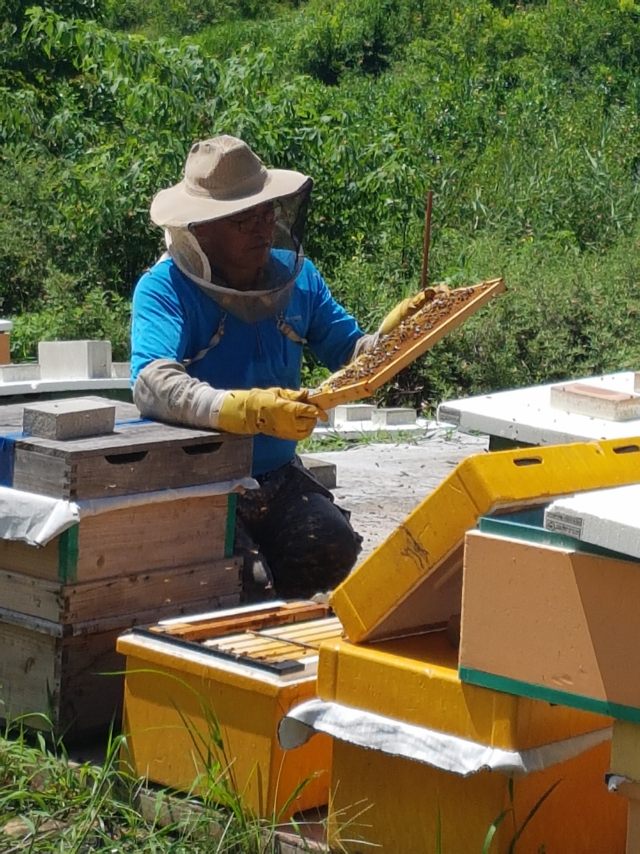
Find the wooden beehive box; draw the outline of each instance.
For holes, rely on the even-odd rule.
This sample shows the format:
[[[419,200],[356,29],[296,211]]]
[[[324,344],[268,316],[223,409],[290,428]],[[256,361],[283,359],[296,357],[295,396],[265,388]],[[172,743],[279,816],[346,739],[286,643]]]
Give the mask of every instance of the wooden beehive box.
[[[52,731],[55,736],[65,736],[65,742],[90,738],[106,731],[112,722],[118,723],[121,719],[125,660],[116,650],[117,637],[134,625],[184,613],[237,605],[238,595],[210,597],[196,602],[174,602],[157,608],[71,625],[24,614],[4,607],[0,607],[0,720],[15,720],[20,717],[28,726]]]
[[[63,499],[80,500],[221,482],[247,476],[251,471],[252,441],[249,437],[162,424],[142,419],[135,405],[114,401],[116,408],[116,424],[114,433],[75,440],[61,441],[25,436],[21,431],[24,406],[19,404],[0,408],[0,485]]]
[[[78,503],[80,521],[38,549],[22,541],[0,540],[0,698],[5,704],[5,716],[49,712],[56,734],[93,732],[108,723],[120,703],[123,679],[98,680],[98,671],[123,669],[123,663],[114,649],[117,636],[135,623],[238,604],[241,585],[239,559],[233,557],[235,494],[214,494],[228,482],[241,480],[251,473],[252,442],[251,438],[171,426],[141,420],[135,406],[117,402],[115,433],[89,438],[57,441],[25,436],[21,431],[24,406],[0,407],[0,483],[13,489]]]
[[[230,557],[194,565],[167,567],[150,571],[132,566],[133,571],[125,575],[74,584],[38,578],[25,574],[0,570],[0,585],[3,607],[31,616],[52,621],[61,625],[133,614],[141,610],[168,608],[174,607],[177,613],[184,605],[204,604],[209,609],[220,597],[239,596],[241,584],[240,579],[241,558]]]

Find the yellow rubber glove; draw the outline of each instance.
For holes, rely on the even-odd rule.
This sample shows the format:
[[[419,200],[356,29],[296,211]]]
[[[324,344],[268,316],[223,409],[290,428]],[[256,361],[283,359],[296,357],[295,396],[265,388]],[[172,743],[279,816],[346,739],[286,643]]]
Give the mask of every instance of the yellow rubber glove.
[[[439,286],[427,288],[412,297],[408,297],[396,305],[383,320],[378,330],[378,334],[387,334],[397,327],[399,324],[420,309],[427,303],[431,301],[440,293],[449,293],[449,288],[445,285],[437,285]]]
[[[255,388],[248,390],[234,390],[227,393],[220,410],[217,427],[227,432],[253,435],[259,433],[283,439],[300,440],[310,436],[318,420],[327,421],[327,415],[323,410],[305,402],[306,392],[279,388],[260,389]]]

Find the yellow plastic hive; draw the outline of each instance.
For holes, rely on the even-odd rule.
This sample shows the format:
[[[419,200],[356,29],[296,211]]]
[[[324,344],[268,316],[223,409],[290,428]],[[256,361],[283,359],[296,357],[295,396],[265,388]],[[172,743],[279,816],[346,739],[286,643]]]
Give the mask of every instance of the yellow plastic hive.
[[[323,734],[302,747],[287,753],[278,748],[277,725],[290,708],[315,696],[316,677],[280,679],[243,665],[232,665],[154,638],[124,635],[118,639],[117,651],[126,656],[126,664],[123,729],[127,734],[128,758],[136,773],[156,783],[180,790],[202,792],[207,785],[205,756],[210,752],[220,763],[232,788],[241,795],[243,804],[262,818],[285,820],[298,811],[327,803],[332,741]],[[223,750],[215,750],[215,725],[219,726]],[[309,778],[297,797],[289,803],[294,793]]]
[[[634,781],[640,781],[640,725],[636,723],[614,720],[611,748],[611,772]]]
[[[441,623],[460,610],[462,546],[465,533],[476,526],[479,517],[495,510],[546,503],[562,495],[631,483],[640,482],[640,442],[639,438],[524,449],[474,456],[460,463],[447,479],[413,511],[401,525],[334,591],[331,602],[350,640],[357,642],[413,632]]]
[[[611,719],[600,715],[512,695],[462,683],[458,677],[457,651],[450,646],[443,631],[359,646],[343,640],[327,641],[321,645],[317,681],[317,693],[320,698],[499,748],[510,750],[523,750],[601,729],[611,724]]]
[[[481,854],[490,827],[511,805],[509,778],[500,772],[482,771],[465,777],[439,770],[429,765],[336,741],[334,746],[328,828],[332,849],[357,854],[368,851],[384,854],[422,854],[439,851],[456,854]],[[514,815],[508,812],[498,827],[489,849],[490,854],[542,854],[623,854],[625,847],[627,804],[624,799],[607,791],[603,776],[608,769],[609,746],[606,742],[577,757],[513,781]],[[558,783],[524,830],[514,849],[510,848],[516,828],[521,828],[530,812],[550,788]]]

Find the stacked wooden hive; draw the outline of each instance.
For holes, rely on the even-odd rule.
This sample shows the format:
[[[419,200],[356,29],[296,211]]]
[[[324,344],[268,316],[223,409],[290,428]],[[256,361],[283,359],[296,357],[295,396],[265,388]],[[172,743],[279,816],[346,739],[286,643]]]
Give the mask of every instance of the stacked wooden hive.
[[[47,726],[33,714],[47,714],[56,733],[77,736],[103,728],[121,713],[122,675],[103,675],[123,671],[124,661],[115,651],[116,636],[132,625],[238,603],[240,588],[239,560],[233,557],[234,489],[250,476],[252,444],[249,438],[146,422],[133,405],[112,401],[111,433],[105,425],[104,400],[84,400],[85,414],[78,400],[40,404],[38,418],[21,404],[0,409],[0,477],[6,507],[43,503],[42,495],[59,500],[61,510],[77,512],[77,520],[39,549],[6,530],[0,547],[0,717],[11,719],[28,714],[33,725]],[[73,428],[93,419],[101,435],[84,435]],[[25,411],[32,428],[39,436],[24,433]],[[72,426],[69,434],[63,432],[65,419]]]

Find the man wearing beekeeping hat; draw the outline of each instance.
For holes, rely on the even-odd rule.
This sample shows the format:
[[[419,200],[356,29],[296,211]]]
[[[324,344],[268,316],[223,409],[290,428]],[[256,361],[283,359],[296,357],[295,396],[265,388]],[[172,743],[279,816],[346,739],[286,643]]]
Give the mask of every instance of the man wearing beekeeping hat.
[[[254,436],[253,473],[261,488],[240,495],[237,507],[236,552],[244,556],[243,586],[247,600],[302,597],[333,587],[345,577],[356,562],[361,540],[351,527],[348,514],[333,503],[333,496],[303,469],[295,455],[297,441],[310,435],[318,419],[326,420],[325,412],[305,402],[300,391],[302,349],[305,344],[324,365],[335,371],[372,342],[334,299],[316,268],[301,252],[301,238],[312,180],[299,172],[267,168],[243,141],[228,135],[193,144],[186,161],[183,180],[155,195],[150,208],[152,222],[165,229],[166,254],[139,280],[133,299],[132,370],[134,400],[144,416],[163,421]],[[382,323],[387,332],[404,317],[406,301]]]

